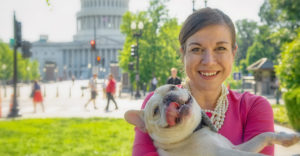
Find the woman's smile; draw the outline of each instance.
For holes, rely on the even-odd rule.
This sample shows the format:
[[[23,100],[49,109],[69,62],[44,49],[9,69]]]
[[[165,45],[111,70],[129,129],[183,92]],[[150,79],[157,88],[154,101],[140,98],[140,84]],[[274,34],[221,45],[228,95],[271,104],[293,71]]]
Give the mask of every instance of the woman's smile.
[[[198,71],[199,74],[201,78],[205,79],[206,80],[211,80],[217,77],[220,72],[221,71],[205,71],[201,70],[203,71]]]

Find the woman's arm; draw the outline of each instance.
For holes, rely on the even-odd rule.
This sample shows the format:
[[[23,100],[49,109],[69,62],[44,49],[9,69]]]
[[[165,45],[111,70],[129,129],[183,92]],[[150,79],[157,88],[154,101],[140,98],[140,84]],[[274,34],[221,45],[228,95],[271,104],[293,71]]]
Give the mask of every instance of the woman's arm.
[[[244,129],[244,135],[243,142],[245,142],[257,135],[264,132],[274,132],[274,123],[273,112],[270,104],[267,100],[262,97],[258,97],[254,98],[248,99],[251,104],[249,107],[249,109],[246,117],[246,121]],[[260,153],[268,155],[274,155],[274,145],[270,146],[268,146],[263,149]]]
[[[158,152],[157,154],[156,149],[153,144],[152,140],[148,134],[141,131],[137,128],[135,126],[135,138],[133,146],[133,150],[132,155],[135,156],[158,156]]]
[[[158,156],[158,153],[156,152],[156,148],[154,147],[153,142],[149,135],[148,134],[141,131],[137,128],[135,126],[135,139],[134,141],[132,155],[135,156]],[[153,92],[146,97],[143,103],[141,108],[143,109],[145,106],[147,102],[153,94]]]

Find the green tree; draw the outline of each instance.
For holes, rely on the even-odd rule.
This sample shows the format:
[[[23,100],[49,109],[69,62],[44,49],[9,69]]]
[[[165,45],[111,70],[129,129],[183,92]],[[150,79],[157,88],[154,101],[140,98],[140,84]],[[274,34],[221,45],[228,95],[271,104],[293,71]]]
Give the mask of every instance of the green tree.
[[[9,47],[8,45],[2,42],[0,42],[0,79],[5,80],[11,80],[13,76],[13,52]],[[39,75],[38,66],[39,66],[37,61],[31,61],[28,59],[23,59],[20,52],[17,52],[18,66],[18,79],[20,80],[27,81],[40,78],[39,77]]]
[[[252,45],[254,41],[255,35],[257,35],[258,27],[257,23],[253,21],[245,19],[241,20],[236,21],[237,34],[237,38],[238,50],[235,60],[236,60],[236,64],[241,67],[242,73],[245,74],[248,72],[246,69],[248,65],[245,60],[247,55],[248,48]]]
[[[277,57],[277,56],[280,52],[280,46],[277,44],[275,42],[271,36],[273,32],[271,30],[267,25],[262,25],[264,26],[259,26],[259,33],[255,37],[253,44],[248,48],[246,60],[248,66],[260,59],[264,57],[265,57],[273,61],[275,61]]]
[[[13,74],[13,53],[11,49],[10,49],[8,45],[1,42],[0,43],[0,71],[0,76],[2,80],[10,80],[12,78]]]
[[[298,35],[296,39],[289,43],[286,43],[283,47],[284,51],[281,53],[279,65],[275,66],[277,76],[278,74],[279,76],[282,88],[283,87],[289,89],[300,87],[300,67],[299,69],[300,61],[300,29],[298,29]]]
[[[238,51],[236,58],[236,60],[239,66],[240,60],[247,58],[246,57],[246,56],[248,48],[249,47],[251,46],[257,33],[257,27],[258,27],[256,22],[251,20],[243,19],[244,20],[240,20],[236,21],[237,37]]]
[[[263,4],[260,9],[259,16],[260,16],[262,21],[269,25],[280,27],[286,27],[292,30],[293,31],[297,29],[300,25],[300,13],[299,15],[300,9],[300,1],[298,0],[265,0]]]
[[[164,84],[167,78],[170,74],[170,68],[173,67],[181,68],[181,60],[178,54],[179,47],[178,40],[178,36],[180,29],[180,27],[176,19],[172,18],[168,18],[168,11],[166,8],[165,3],[166,1],[155,0],[151,0],[150,5],[147,12],[143,11],[136,14],[129,12],[125,13],[122,20],[121,31],[126,37],[123,49],[120,53],[119,60],[120,66],[125,72],[129,72],[131,76],[131,82],[135,82],[135,71],[131,71],[127,68],[130,61],[136,63],[136,58],[133,58],[130,54],[131,45],[136,44],[136,40],[133,36],[134,32],[131,30],[130,26],[133,21],[139,21],[143,22],[144,26],[141,37],[139,40],[139,54],[140,58],[139,62],[140,74],[140,79],[142,83],[149,83],[152,78],[153,73],[158,79],[160,84]]]

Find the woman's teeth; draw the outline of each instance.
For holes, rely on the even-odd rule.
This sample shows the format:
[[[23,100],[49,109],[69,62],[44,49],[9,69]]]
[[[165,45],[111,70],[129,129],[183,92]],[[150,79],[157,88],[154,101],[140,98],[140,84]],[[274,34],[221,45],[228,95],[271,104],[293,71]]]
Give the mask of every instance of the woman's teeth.
[[[213,76],[217,74],[217,72],[209,73],[200,72],[202,75],[207,76]]]

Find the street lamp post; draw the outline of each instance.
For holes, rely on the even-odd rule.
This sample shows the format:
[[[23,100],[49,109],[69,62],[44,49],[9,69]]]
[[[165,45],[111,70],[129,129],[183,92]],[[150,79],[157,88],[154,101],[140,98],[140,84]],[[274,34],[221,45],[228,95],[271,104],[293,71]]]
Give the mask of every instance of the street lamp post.
[[[195,0],[192,0],[192,7],[193,5],[192,11],[195,12]]]
[[[138,51],[139,45],[139,38],[140,38],[142,34],[142,30],[144,26],[142,22],[139,22],[137,26],[136,22],[132,22],[131,24],[131,28],[134,32],[133,36],[136,37],[136,42],[137,46],[136,47],[136,60],[137,58],[136,63],[136,92],[135,97],[137,98],[141,97],[139,90],[139,82],[140,78],[139,73],[139,55]]]
[[[13,57],[13,106],[9,114],[8,113],[8,117],[16,117],[21,116],[19,113],[18,103],[17,98],[17,90],[18,74],[17,69],[18,71],[17,64],[18,66],[17,57],[17,49],[22,46],[22,35],[21,31],[22,25],[21,27],[21,22],[20,22],[16,20],[15,11],[13,16],[14,30],[14,36],[15,42],[13,48],[14,52],[12,53],[14,54]]]

